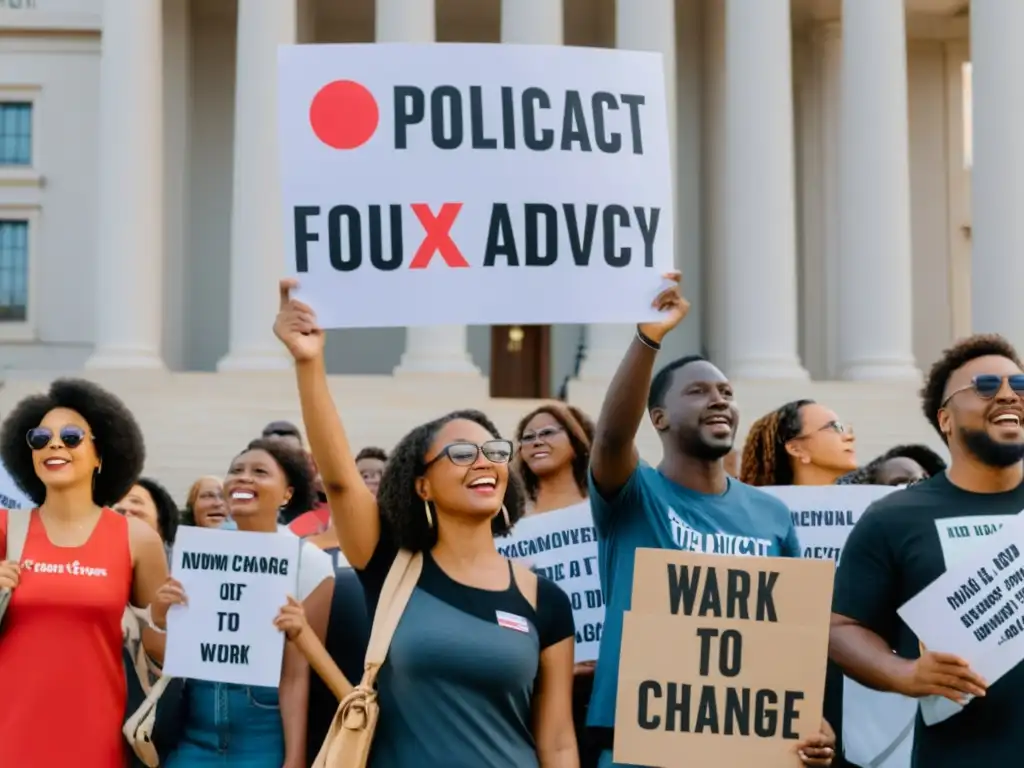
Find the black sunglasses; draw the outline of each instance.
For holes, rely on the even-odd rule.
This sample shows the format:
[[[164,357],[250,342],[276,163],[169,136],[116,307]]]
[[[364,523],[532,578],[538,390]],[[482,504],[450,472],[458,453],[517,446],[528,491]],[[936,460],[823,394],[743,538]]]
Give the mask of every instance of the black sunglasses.
[[[39,426],[29,430],[26,435],[28,445],[34,451],[44,450],[54,438],[54,432],[50,428]],[[69,449],[73,449],[80,445],[86,438],[87,434],[85,430],[75,425],[66,425],[60,429],[57,435],[61,443]]]
[[[500,439],[494,439],[479,445],[468,442],[457,442],[447,445],[432,459],[425,464],[424,471],[446,456],[454,464],[458,466],[469,466],[473,464],[481,453],[491,462],[497,464],[508,464],[513,454],[513,445],[511,441]]]
[[[1002,387],[1004,380],[1008,383],[1011,390],[1019,396],[1024,396],[1024,374],[1015,374],[1004,376],[993,374],[981,374],[974,377],[970,383],[951,392],[943,401],[941,407],[945,407],[956,394],[973,389],[976,394],[983,399],[991,399],[996,396]]]

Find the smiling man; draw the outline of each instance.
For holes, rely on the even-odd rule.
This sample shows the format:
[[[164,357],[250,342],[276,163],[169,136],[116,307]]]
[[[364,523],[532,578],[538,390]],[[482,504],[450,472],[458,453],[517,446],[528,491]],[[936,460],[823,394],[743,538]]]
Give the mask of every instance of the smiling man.
[[[612,748],[623,614],[630,606],[636,548],[673,548],[712,554],[799,557],[800,548],[787,506],[778,499],[728,476],[723,461],[733,447],[739,416],[730,382],[718,368],[700,356],[685,357],[668,364],[652,379],[654,363],[662,338],[686,316],[689,306],[675,285],[656,298],[655,305],[664,312],[662,322],[641,325],[609,387],[597,425],[591,453],[590,499],[599,541],[599,569],[607,610],[588,721],[602,752],[600,768],[613,767]],[[646,409],[662,441],[663,459],[657,469],[640,460],[634,439]],[[829,765],[832,755],[828,738],[800,746],[808,765]]]
[[[913,765],[919,768],[1016,765],[1024,748],[1024,664],[1016,667],[986,691],[985,683],[960,659],[940,652],[921,652],[918,640],[897,615],[897,609],[950,568],[1024,508],[1024,374],[1016,351],[1002,336],[986,335],[967,338],[945,352],[930,372],[922,392],[924,414],[948,446],[951,458],[949,469],[874,503],[857,523],[846,544],[837,573],[830,640],[830,656],[851,677],[872,688],[921,699],[921,708],[934,707],[936,695],[959,703],[967,696],[980,696],[942,722],[925,728],[919,716],[915,736]]]

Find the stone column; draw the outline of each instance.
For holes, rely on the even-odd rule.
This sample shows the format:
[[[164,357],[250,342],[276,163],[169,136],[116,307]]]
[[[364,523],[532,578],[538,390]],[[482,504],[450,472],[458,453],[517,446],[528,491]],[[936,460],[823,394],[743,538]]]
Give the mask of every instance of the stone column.
[[[480,374],[479,370],[473,363],[467,350],[467,327],[460,325],[407,327],[405,350],[394,373],[449,373]],[[436,40],[435,0],[376,0],[376,41],[382,43],[432,43]]]
[[[972,218],[972,271],[971,308],[973,332],[1001,332],[1017,345],[1018,350],[1024,349],[1024,306],[1020,294],[1024,279],[1024,109],[1024,3],[975,2],[971,8],[971,39],[973,111]]]
[[[277,50],[279,45],[296,43],[297,11],[295,0],[238,0],[234,131],[234,167],[231,230],[230,315],[229,348],[227,355],[218,362],[218,371],[281,370],[291,365],[286,351],[273,335],[272,328],[278,305],[277,282],[285,272],[281,193],[278,162],[277,69]]]
[[[100,68],[99,168],[97,252],[96,261],[95,349],[85,366],[91,369],[164,369],[161,352],[164,249],[163,38],[163,3],[159,0],[104,0]]]
[[[675,0],[644,0],[642,12],[638,12],[634,3],[627,0],[617,0],[615,17],[616,47],[620,49],[657,52],[662,54],[666,92],[666,105],[669,118],[670,162],[673,172],[673,201],[676,197],[677,164],[675,160],[676,138],[676,43]],[[580,371],[580,380],[607,380],[612,377],[635,333],[634,325],[595,324],[588,327],[586,356]],[[505,0],[513,3],[519,0]]]
[[[727,209],[725,216],[726,285],[722,295],[728,306],[725,322],[729,359],[725,362],[730,376],[737,379],[808,379],[799,359],[797,312],[795,170],[790,0],[758,0],[752,3],[726,0],[725,38],[725,178]]]
[[[912,283],[906,35],[903,3],[894,3],[889,0],[843,0],[839,181],[840,255],[838,262],[838,366],[840,377],[850,380],[918,380],[913,353]]]
[[[501,0],[501,43],[527,44],[564,45],[563,0]]]

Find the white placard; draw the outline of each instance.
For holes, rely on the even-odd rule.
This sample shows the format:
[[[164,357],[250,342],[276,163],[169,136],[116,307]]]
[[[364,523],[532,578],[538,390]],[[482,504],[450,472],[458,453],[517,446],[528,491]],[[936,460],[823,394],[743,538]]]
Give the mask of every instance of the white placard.
[[[279,686],[283,657],[284,635],[274,627],[273,621],[289,595],[296,595],[300,539],[288,534],[246,532],[183,526],[178,531],[173,552],[173,575],[182,583],[188,599],[188,606],[173,606],[169,613],[164,673],[170,676],[244,685],[275,687]]]
[[[4,465],[0,463],[0,508],[5,509],[31,509],[36,506],[18,487]]]
[[[573,610],[576,629],[575,662],[580,663],[597,659],[605,612],[597,565],[597,537],[589,500],[570,507],[525,517],[518,522],[510,536],[496,539],[497,548],[504,556],[522,563],[554,582],[569,595]]]
[[[673,267],[673,202],[663,66],[661,54],[596,48],[470,44],[354,44],[281,47],[279,55],[279,136],[286,261],[285,271],[300,281],[297,297],[313,306],[323,327],[381,327],[464,324],[632,323],[657,317],[649,305],[663,284],[659,276]]]
[[[843,681],[843,745],[845,757],[853,764],[878,768],[906,768],[910,766],[918,701],[898,694],[872,690],[847,677]],[[787,504],[798,533],[803,556],[807,558],[840,560],[843,547],[853,527],[870,504],[898,489],[887,486],[860,485],[833,485],[829,486],[783,486],[762,488]]]
[[[1002,526],[982,535],[982,541],[976,544],[971,552],[899,609],[899,615],[927,649],[959,655],[991,685],[1024,660],[1024,522],[1018,515],[1008,517]],[[950,701],[936,698],[929,700],[930,707],[922,703],[922,716],[927,724],[939,723],[962,708]],[[973,538],[969,524],[965,526],[964,536]]]

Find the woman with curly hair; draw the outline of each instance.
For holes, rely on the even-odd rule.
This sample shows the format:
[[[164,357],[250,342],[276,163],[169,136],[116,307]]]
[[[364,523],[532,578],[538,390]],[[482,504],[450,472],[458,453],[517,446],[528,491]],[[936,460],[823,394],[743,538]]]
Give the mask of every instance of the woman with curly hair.
[[[514,465],[527,493],[528,505],[527,516],[563,510],[583,510],[592,521],[587,476],[594,431],[593,421],[577,407],[560,403],[547,403],[534,409],[519,422],[515,432],[518,449]],[[598,765],[599,750],[591,748],[586,739],[586,715],[593,686],[593,678],[596,662],[575,663],[574,670],[573,705],[574,721],[580,754],[582,768]]]
[[[182,513],[181,520],[183,525],[216,528],[222,527],[228,520],[227,507],[224,496],[222,479],[212,475],[198,477],[191,486],[186,497],[185,509]]]
[[[516,477],[508,471],[514,448],[483,413],[470,410],[454,412],[417,427],[401,440],[391,455],[375,498],[362,479],[329,390],[323,355],[324,335],[309,307],[289,297],[296,281],[282,281],[280,310],[273,329],[295,359],[299,394],[306,434],[321,475],[344,556],[360,574],[370,613],[375,612],[385,578],[401,549],[421,555],[422,572],[395,632],[377,681],[380,718],[370,762],[371,768],[446,768],[453,766],[579,768],[572,716],[574,633],[570,600],[556,585],[501,557],[493,537],[507,533],[523,513],[523,495]]]
[[[28,526],[20,562],[0,562],[0,588],[13,588],[0,642],[0,681],[16,697],[0,708],[0,761],[6,766],[53,766],[73,764],[85,768],[107,768],[124,765],[125,745],[121,730],[126,708],[126,682],[122,651],[122,617],[127,603],[146,608],[167,576],[167,562],[160,535],[142,520],[120,515],[111,508],[135,483],[145,459],[143,436],[132,414],[119,399],[94,383],[78,379],[57,379],[46,393],[29,396],[16,405],[0,427],[0,458],[19,487],[38,506],[28,513]],[[0,511],[0,552],[7,553],[7,535],[13,511]]]
[[[808,398],[789,402],[760,418],[752,424],[743,447],[739,480],[753,486],[805,485],[831,485],[843,474],[856,469],[855,437],[851,428],[839,420],[835,412]]]
[[[306,730],[309,690],[309,668],[303,655],[291,644],[286,645],[279,687],[246,686],[189,679],[185,686],[185,719],[182,739],[169,757],[164,768],[202,768],[229,764],[235,768],[306,768]],[[250,443],[231,463],[224,485],[229,511],[239,530],[292,537],[286,526],[278,524],[279,513],[286,516],[309,508],[314,497],[312,470],[305,453],[279,440],[260,438]],[[333,570],[330,557],[313,545],[303,541],[299,559],[297,599],[301,602],[310,624],[322,642],[333,590]],[[154,622],[165,627],[168,606],[187,602],[181,583],[171,577],[158,591],[153,610]]]
[[[137,518],[149,525],[159,534],[169,554],[173,545],[179,522],[179,512],[177,504],[163,485],[151,478],[139,478],[124,497],[115,506],[116,511],[124,515]]]

